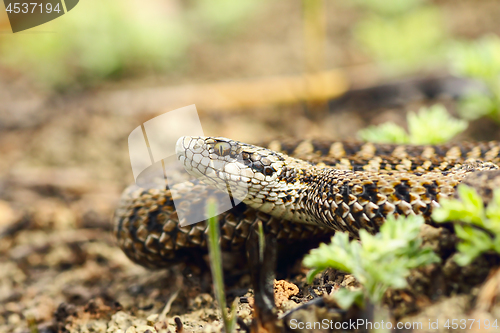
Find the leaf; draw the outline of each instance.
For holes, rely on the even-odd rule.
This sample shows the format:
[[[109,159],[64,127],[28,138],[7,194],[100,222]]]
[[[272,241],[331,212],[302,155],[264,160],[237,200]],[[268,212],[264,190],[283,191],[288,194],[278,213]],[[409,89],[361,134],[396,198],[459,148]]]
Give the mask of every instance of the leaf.
[[[482,199],[475,189],[471,187],[462,184],[458,186],[457,190],[460,198],[465,205],[467,209],[469,209],[479,217],[483,216],[484,205]]]
[[[455,44],[450,53],[451,63],[453,71],[458,75],[479,79],[489,82],[492,80],[498,79],[498,75],[500,74],[500,38],[494,34],[490,34],[477,41],[470,43],[459,43]]]
[[[461,183],[457,188],[459,199],[448,199],[440,201],[441,206],[433,212],[432,217],[436,222],[441,222],[457,220],[476,224],[482,226],[485,215],[484,205],[482,199],[473,188],[472,188]]]
[[[495,99],[485,93],[470,93],[464,97],[460,100],[458,112],[461,117],[468,120],[474,120],[482,117],[488,115],[495,113],[500,107]]]
[[[311,284],[313,281],[315,276],[324,270],[323,268],[317,268],[309,270],[306,276],[306,280],[308,284]]]
[[[403,128],[391,122],[384,123],[378,126],[370,126],[358,132],[358,136],[365,141],[383,143],[397,143],[401,144],[405,143],[418,144],[437,144],[447,142],[453,137],[466,129],[468,125],[467,121],[451,117],[444,106],[437,104],[429,108],[421,108],[418,113],[409,112],[407,119],[409,130],[408,135]],[[443,127],[444,123],[448,125]]]
[[[361,307],[363,307],[364,293],[360,290],[356,290],[352,291],[345,288],[341,288],[334,294],[334,298],[337,302],[340,307],[344,309],[347,309],[353,305],[351,304],[355,304]]]
[[[466,225],[464,226],[459,225],[455,225],[455,231],[457,235],[462,241],[456,246],[460,254],[459,259],[458,264],[462,266],[468,264],[482,253],[495,248],[492,239],[485,232]]]
[[[488,91],[480,92],[472,92],[461,101],[459,112],[462,117],[468,119],[475,119],[487,115],[496,121],[500,123],[500,39],[497,35],[491,34],[477,41],[470,43],[456,43],[450,53],[450,61],[453,72],[458,76],[473,78],[482,81]]]
[[[371,11],[374,11],[382,15],[391,15],[404,13],[409,11],[420,5],[424,0],[393,0],[389,1],[385,0],[350,0],[353,2],[347,2],[366,8]]]
[[[360,230],[360,241],[349,241],[348,235],[344,233],[337,233],[330,244],[321,244],[319,248],[311,251],[304,259],[304,265],[315,269],[308,274],[309,281],[320,270],[331,267],[351,273],[364,286],[364,295],[373,302],[380,302],[383,295],[388,287],[402,288],[407,285],[406,278],[409,274],[409,269],[440,261],[439,257],[429,249],[420,247],[422,242],[418,235],[424,220],[421,216],[400,217],[396,218],[391,215],[382,226],[378,234],[372,235],[365,230]]]
[[[412,112],[408,113],[407,120],[409,129],[410,141],[413,144],[437,144],[446,142],[458,134],[464,131],[468,126],[468,122],[464,120],[452,118],[444,106],[437,103],[429,108],[421,108],[417,114]],[[442,125],[446,123],[446,127]]]
[[[495,190],[491,201],[485,209],[483,201],[475,189],[462,184],[457,189],[459,199],[441,200],[441,207],[437,209],[433,212],[432,217],[436,222],[455,221],[460,221],[465,224],[455,224],[455,232],[460,241],[456,248],[459,252],[456,256],[456,262],[462,266],[467,265],[483,253],[489,251],[494,251],[500,254],[500,189]]]
[[[488,229],[492,230],[495,234],[500,234],[500,190],[495,190],[494,193],[493,198],[486,209],[486,216],[488,219]]]
[[[398,15],[382,16],[374,14],[368,16],[356,25],[354,31],[355,37],[366,53],[379,62],[386,71],[391,74],[410,72],[438,59],[445,56],[443,40],[445,36],[443,22],[440,12],[433,6],[418,6],[413,10],[406,11]],[[385,1],[389,8],[394,1]]]
[[[349,237],[347,233],[337,232],[332,239],[330,245],[320,244],[319,248],[311,250],[309,255],[305,257],[303,262],[306,267],[312,267],[320,269],[325,269],[330,267],[348,272],[352,271],[352,267],[355,261],[360,259],[356,257],[355,243],[351,244],[349,242]]]
[[[492,244],[493,249],[496,253],[500,253],[500,237],[497,235],[493,241]]]
[[[460,266],[462,266],[462,267],[467,265],[470,264],[477,255],[471,255],[470,253],[466,252],[457,252],[453,257],[455,262]]]
[[[409,142],[409,138],[407,134],[403,128],[391,122],[387,122],[378,126],[370,126],[366,128],[359,131],[358,135],[362,140],[370,142],[383,143],[396,143],[403,144]]]

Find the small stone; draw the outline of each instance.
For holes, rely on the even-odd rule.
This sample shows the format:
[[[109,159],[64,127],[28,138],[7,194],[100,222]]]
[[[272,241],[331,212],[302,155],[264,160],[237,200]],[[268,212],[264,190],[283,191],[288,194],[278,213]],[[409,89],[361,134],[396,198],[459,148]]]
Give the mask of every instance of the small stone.
[[[14,325],[19,324],[21,320],[20,316],[16,313],[12,313],[8,318],[8,321],[9,325]]]
[[[281,308],[284,303],[288,300],[290,296],[297,295],[299,291],[299,289],[295,284],[287,282],[288,281],[282,280],[278,280],[280,281],[275,280],[274,283],[274,289],[275,301],[277,308]]]
[[[147,333],[151,332],[151,333],[156,331],[154,327],[153,326],[145,325],[140,325],[142,326],[138,326],[136,332],[139,333]]]
[[[146,320],[147,320],[148,325],[149,325],[153,326],[156,322],[159,316],[158,314],[150,314],[152,315],[148,316]]]
[[[11,207],[8,202],[1,200],[0,201],[0,229],[2,229],[2,226],[6,226],[12,223],[16,220],[17,216],[17,215]]]
[[[125,333],[136,333],[136,330],[134,326],[130,326],[126,331]]]

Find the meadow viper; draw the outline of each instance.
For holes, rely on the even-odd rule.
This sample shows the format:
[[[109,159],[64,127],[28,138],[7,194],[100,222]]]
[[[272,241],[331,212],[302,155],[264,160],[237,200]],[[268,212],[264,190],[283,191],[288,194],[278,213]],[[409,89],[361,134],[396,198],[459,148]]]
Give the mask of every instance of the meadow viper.
[[[349,232],[355,238],[361,228],[372,233],[376,233],[388,214],[404,215],[421,214],[429,221],[432,209],[439,206],[439,201],[454,194],[457,184],[464,182],[477,188],[487,201],[493,188],[500,186],[500,172],[497,165],[500,161],[500,142],[466,143],[420,146],[312,140],[288,140],[268,142],[260,147],[224,138],[200,137],[183,137],[177,142],[176,153],[186,170],[199,179],[169,188],[163,180],[157,188],[142,188],[134,184],[124,191],[114,217],[114,229],[119,245],[131,260],[144,266],[153,268],[164,267],[176,262],[190,260],[204,252],[206,247],[206,221],[181,227],[173,202],[175,196],[183,196],[203,206],[207,197],[207,186],[216,187],[244,201],[234,208],[219,215],[222,250],[242,250],[251,229],[258,221],[262,221],[266,231],[281,240],[293,242],[324,237],[337,230]],[[181,208],[189,214],[201,214],[188,206]]]

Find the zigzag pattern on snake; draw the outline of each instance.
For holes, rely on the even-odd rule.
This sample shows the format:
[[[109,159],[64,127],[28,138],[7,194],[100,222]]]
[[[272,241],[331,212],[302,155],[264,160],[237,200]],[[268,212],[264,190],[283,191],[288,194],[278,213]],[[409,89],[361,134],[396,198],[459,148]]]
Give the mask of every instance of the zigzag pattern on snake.
[[[496,171],[500,162],[500,142],[446,144],[437,146],[418,146],[311,140],[298,141],[294,140],[273,141],[261,146],[254,146],[223,138],[199,138],[185,137],[178,141],[177,153],[187,170],[202,180],[184,184],[182,190],[162,185],[158,188],[145,189],[133,184],[124,191],[114,218],[114,229],[119,245],[133,262],[152,268],[164,267],[176,262],[190,260],[204,252],[206,245],[206,221],[180,228],[172,197],[179,195],[188,196],[198,203],[204,203],[207,191],[206,183],[223,188],[231,181],[232,187],[242,185],[246,190],[244,203],[218,216],[221,229],[221,245],[224,250],[242,250],[252,227],[259,221],[263,221],[266,231],[280,240],[291,242],[303,240],[325,238],[336,230],[347,231],[355,238],[361,228],[375,234],[389,213],[398,215],[421,214],[429,221],[432,210],[445,197],[453,196],[457,185],[462,182],[475,186],[484,198],[491,196],[491,189],[500,186],[500,171]],[[218,163],[215,170],[209,166]]]

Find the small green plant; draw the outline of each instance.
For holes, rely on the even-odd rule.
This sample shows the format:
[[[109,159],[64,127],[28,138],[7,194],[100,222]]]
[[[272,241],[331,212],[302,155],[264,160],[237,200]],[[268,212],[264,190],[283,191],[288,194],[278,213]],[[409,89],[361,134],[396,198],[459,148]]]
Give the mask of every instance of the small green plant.
[[[214,33],[219,37],[233,37],[245,27],[245,22],[264,5],[264,1],[246,0],[239,1],[221,0],[217,1],[195,0],[178,7],[161,1],[152,2],[145,6],[139,1],[128,2],[120,1],[81,1],[76,9],[61,17],[38,28],[40,33],[27,33],[18,38],[10,38],[0,35],[0,64],[16,70],[31,78],[43,87],[64,90],[77,86],[87,87],[101,83],[107,80],[149,74],[158,74],[185,70],[189,64],[188,49],[201,35],[210,36]]]
[[[387,122],[377,126],[372,125],[366,128],[359,131],[358,135],[362,140],[370,142],[381,143],[395,143],[402,144],[409,143],[409,136],[405,130],[405,129],[396,124],[392,122]]]
[[[350,3],[363,7],[378,14],[383,15],[398,15],[412,10],[426,2],[426,0],[349,0]]]
[[[444,59],[446,34],[440,9],[426,0],[345,0],[346,5],[354,5],[366,11],[365,16],[357,22],[353,29],[355,39],[366,54],[379,64],[386,74],[396,76],[418,70],[425,66],[440,62]]]
[[[466,119],[476,119],[483,116],[488,116],[500,123],[500,38],[495,35],[490,35],[476,41],[469,43],[457,43],[452,49],[450,53],[452,69],[453,73],[458,76],[470,78],[478,80],[484,83],[488,91],[484,93],[478,92],[472,92],[462,99],[459,111],[461,116]]]
[[[247,23],[248,19],[255,13],[261,9],[264,2],[261,0],[243,0],[239,1],[225,0],[196,0],[191,3],[192,7],[189,15],[191,20],[199,25],[198,34],[208,32],[207,37],[210,38],[224,39],[228,37],[233,37],[243,29]]]
[[[437,104],[427,108],[421,108],[418,113],[409,112],[407,116],[408,130],[408,134],[402,127],[390,122],[377,126],[370,126],[358,132],[359,137],[363,140],[371,142],[383,143],[414,144],[437,144],[447,142],[453,137],[466,129],[468,125],[467,121],[451,117],[444,106]]]
[[[454,227],[457,235],[461,241],[457,246],[458,252],[455,256],[455,260],[459,265],[464,266],[470,263],[477,257],[485,252],[494,251],[500,254],[500,190],[495,190],[493,198],[486,208],[482,199],[474,189],[468,186],[461,184],[457,189],[459,199],[448,199],[440,201],[441,207],[433,212],[432,217],[436,222],[459,221],[463,223],[455,223]]]
[[[388,288],[403,288],[407,286],[406,277],[410,274],[410,269],[440,261],[439,257],[429,248],[421,248],[422,239],[418,237],[421,225],[425,222],[422,216],[400,217],[396,218],[391,214],[376,235],[371,235],[365,230],[360,230],[360,242],[356,241],[349,242],[349,237],[347,233],[336,233],[329,244],[321,244],[319,248],[312,250],[304,259],[304,265],[313,269],[307,274],[310,282],[317,273],[327,268],[335,268],[352,274],[363,286],[362,290],[352,292],[346,289],[341,289],[335,294],[335,298],[341,307],[348,308],[353,302],[362,307],[366,299],[374,303],[379,303]]]
[[[210,263],[214,286],[214,291],[222,316],[225,332],[229,333],[234,332],[236,321],[236,309],[237,299],[233,304],[230,311],[228,311],[224,289],[224,281],[223,276],[221,251],[219,243],[220,235],[217,213],[217,202],[210,198],[207,202],[207,216],[211,216],[208,220],[208,244]]]
[[[355,28],[355,37],[367,54],[377,61],[388,74],[401,74],[411,72],[426,65],[444,58],[445,53],[442,47],[445,35],[441,16],[437,8],[428,6],[396,15],[387,16],[371,15],[359,23]]]
[[[192,40],[189,29],[180,17],[173,15],[167,19],[151,6],[143,7],[141,11],[134,10],[127,4],[115,1],[85,2],[79,4],[77,8],[58,20],[48,23],[39,29],[53,30],[54,33],[28,33],[22,38],[14,38],[4,39],[0,45],[0,62],[30,76],[43,86],[51,88],[67,89],[72,84],[91,85],[111,78],[141,73],[145,70],[173,70],[182,64],[185,52]]]

